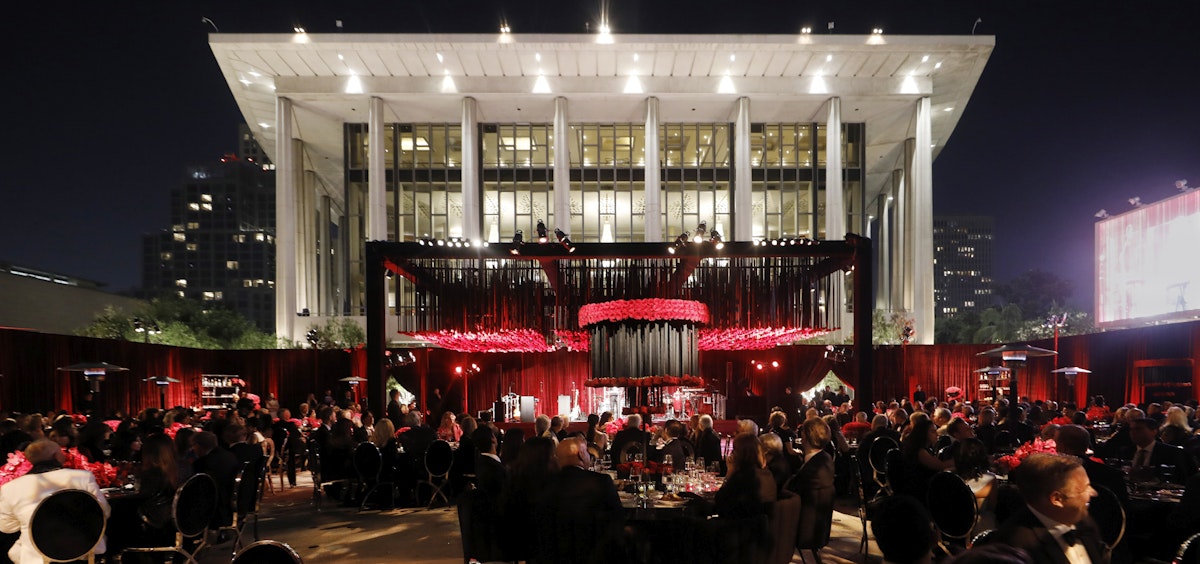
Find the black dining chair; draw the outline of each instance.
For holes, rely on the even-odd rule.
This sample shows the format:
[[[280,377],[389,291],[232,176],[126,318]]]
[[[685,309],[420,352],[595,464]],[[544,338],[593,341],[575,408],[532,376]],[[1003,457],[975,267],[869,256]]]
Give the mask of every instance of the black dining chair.
[[[489,493],[479,489],[469,489],[461,494],[457,501],[458,517],[463,550],[464,564],[469,564],[472,560],[480,562],[506,561],[500,543],[501,532],[494,506]]]
[[[645,454],[643,443],[635,441],[627,443],[624,445],[618,454],[618,459],[617,463],[624,464],[632,462],[637,454]]]
[[[382,477],[382,455],[378,447],[370,442],[363,442],[356,447],[353,459],[353,464],[359,480],[359,486],[361,490],[361,500],[359,511],[364,510],[372,494],[378,491],[386,491],[389,507],[395,507],[394,494],[394,484],[389,476],[386,480]]]
[[[234,557],[231,564],[302,564],[302,559],[288,544],[271,540],[261,540],[247,546],[237,553]]]
[[[863,478],[861,470],[861,465],[855,453],[851,453],[850,456],[852,462],[851,467],[853,474],[853,478],[857,492],[857,511],[860,521],[862,529],[859,550],[865,555],[869,554],[868,517],[868,510]]]
[[[974,493],[968,485],[957,475],[947,470],[935,474],[930,480],[927,497],[927,505],[934,523],[938,526],[941,538],[937,541],[948,554],[955,554],[965,548],[972,531],[978,522],[979,516],[978,507]],[[946,543],[954,544],[960,550],[953,550]]]
[[[175,543],[170,546],[146,547],[133,547],[125,549],[122,554],[129,553],[176,553],[183,556],[188,564],[197,564],[196,556],[206,545],[209,525],[218,509],[218,492],[216,482],[207,474],[195,474],[177,489],[172,506],[172,519],[176,528]],[[198,538],[198,543],[189,551],[187,547],[187,542]]]
[[[255,541],[259,540],[258,525],[258,516],[265,483],[267,482],[267,460],[263,461],[257,468],[250,467],[250,462],[245,462],[236,477],[231,501],[233,508],[232,522],[229,526],[221,527],[218,531],[232,531],[235,536],[233,551],[235,555],[243,545],[247,527],[252,521],[254,526],[251,530]]]
[[[998,529],[987,529],[973,536],[970,542],[970,547],[979,546],[984,546],[994,541],[998,534]]]
[[[1099,528],[1101,539],[1105,546],[1106,552],[1110,553],[1124,538],[1126,527],[1126,513],[1118,497],[1114,492],[1105,486],[1093,483],[1092,487],[1096,490],[1097,496],[1091,499],[1088,505],[1088,514],[1095,522]]]
[[[95,496],[89,492],[76,489],[67,489],[58,491],[43,499],[34,510],[30,524],[30,533],[33,546],[47,562],[70,562],[86,558],[90,564],[94,561],[96,547],[104,537],[106,518],[103,508]]]
[[[901,451],[897,448],[888,451],[885,457],[886,463],[886,486],[889,493],[893,495],[902,494],[911,494],[909,480],[907,464]],[[922,497],[917,496],[919,500]]]
[[[765,559],[765,564],[788,564],[797,550],[795,541],[800,526],[801,506],[802,501],[800,496],[790,491],[783,491],[777,500],[770,504],[771,509],[768,518],[768,526],[771,536],[771,545]]]
[[[887,453],[900,447],[892,437],[881,436],[874,439],[867,454],[872,474],[872,479],[878,488],[878,492],[886,495],[891,492],[888,488],[887,469]]]
[[[431,489],[430,498],[427,508],[432,508],[435,500],[439,497],[449,506],[449,500],[444,490],[449,483],[449,474],[453,464],[453,450],[449,443],[443,440],[434,440],[425,451],[424,464],[427,474],[427,479],[419,481],[417,485],[419,502],[419,491],[422,484],[426,485]]]
[[[1171,564],[1200,564],[1200,532],[1190,537],[1183,542],[1178,549],[1174,558]]]

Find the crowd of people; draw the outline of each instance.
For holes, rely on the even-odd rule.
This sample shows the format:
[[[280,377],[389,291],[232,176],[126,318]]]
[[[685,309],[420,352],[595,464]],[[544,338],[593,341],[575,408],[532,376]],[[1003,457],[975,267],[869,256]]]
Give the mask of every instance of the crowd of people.
[[[686,459],[711,468],[724,479],[715,494],[690,504],[700,513],[722,519],[744,519],[769,514],[772,502],[790,494],[801,497],[801,530],[829,533],[834,495],[855,495],[860,486],[872,506],[876,538],[888,561],[913,561],[910,552],[933,559],[936,533],[894,535],[912,524],[912,515],[926,516],[930,478],[947,471],[959,476],[975,495],[984,516],[979,529],[994,528],[1024,562],[1060,562],[1057,546],[1070,562],[1121,560],[1159,548],[1163,553],[1200,529],[1200,476],[1196,474],[1199,445],[1195,405],[1123,405],[1111,410],[1100,397],[1084,408],[1050,401],[984,402],[930,398],[921,393],[855,411],[848,396],[817,397],[807,404],[772,409],[762,425],[744,418],[728,437],[717,433],[710,415],[651,423],[635,413],[620,422],[610,413],[589,415],[586,428],[569,431],[565,416],[539,416],[529,438],[519,426],[505,430],[493,422],[451,412],[425,414],[392,393],[382,418],[360,409],[350,397],[313,394],[293,412],[269,394],[262,405],[240,400],[235,408],[200,413],[184,407],[88,418],[66,413],[0,415],[0,455],[22,452],[32,469],[0,488],[0,528],[14,544],[7,554],[16,563],[36,557],[20,534],[38,500],[68,483],[103,497],[90,473],[61,467],[63,453],[75,453],[92,462],[129,463],[139,490],[135,522],[109,527],[109,550],[170,541],[173,534],[169,501],[187,477],[201,472],[215,478],[221,504],[212,527],[228,525],[234,517],[234,477],[244,469],[276,468],[295,487],[297,472],[318,469],[328,495],[357,506],[362,490],[346,487],[355,476],[354,452],[363,442],[375,445],[382,459],[382,480],[394,483],[388,505],[416,505],[426,502],[424,455],[431,444],[439,440],[455,444],[447,491],[453,496],[475,491],[483,498],[504,558],[554,561],[565,556],[625,560],[637,552],[624,521],[616,483],[592,470],[597,460],[681,465]],[[1109,489],[1126,505],[1129,476],[1149,473],[1151,478],[1187,486],[1164,526],[1142,531],[1134,524],[1129,543],[1110,552],[1098,547],[1086,506],[1098,487]],[[884,476],[868,456],[876,442],[893,446],[892,469]],[[1009,474],[1002,463],[1031,445],[1038,447]],[[592,533],[580,535],[564,527],[537,524],[578,522]],[[526,539],[530,524],[535,524],[537,543]],[[982,546],[953,558],[971,558]]]

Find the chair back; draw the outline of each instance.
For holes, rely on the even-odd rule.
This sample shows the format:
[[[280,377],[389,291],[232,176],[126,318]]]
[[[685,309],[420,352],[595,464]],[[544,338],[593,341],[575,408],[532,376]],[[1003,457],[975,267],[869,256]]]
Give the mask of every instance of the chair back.
[[[708,520],[705,535],[708,546],[712,564],[734,564],[757,563],[764,561],[768,552],[767,541],[768,516],[764,514],[751,517],[737,519],[717,518]]]
[[[427,471],[431,476],[438,477],[447,477],[453,463],[453,450],[448,442],[440,439],[432,442],[427,449],[425,454],[424,463]]]
[[[232,560],[232,564],[302,564],[302,559],[289,545],[277,541],[263,540],[251,544],[239,551]]]
[[[935,474],[930,481],[927,498],[927,504],[932,518],[943,536],[965,542],[978,521],[978,509],[973,491],[959,476],[947,470]]]
[[[1006,451],[1010,452],[1016,449],[1020,444],[1020,439],[1013,433],[1009,430],[1003,429],[997,432],[994,442],[995,450],[1000,451]]]
[[[360,481],[365,483],[378,481],[382,465],[382,455],[378,447],[374,444],[370,442],[362,442],[355,449],[353,457],[353,464]]]
[[[887,486],[892,494],[909,493],[908,473],[908,469],[902,453],[898,448],[888,451],[885,457],[886,465]]]
[[[194,537],[205,532],[218,509],[218,488],[212,477],[206,474],[195,474],[182,484],[176,492],[172,511],[177,531],[186,537]]]
[[[772,544],[766,559],[766,564],[786,564],[790,562],[795,551],[795,542],[800,524],[801,504],[800,496],[789,491],[782,491],[779,498],[771,504],[770,514],[768,520],[768,527],[771,533]]]
[[[892,437],[885,436],[881,436],[874,439],[871,444],[868,454],[868,460],[872,471],[879,476],[886,476],[887,468],[887,453],[892,450],[900,448],[898,444]]]
[[[1099,484],[1091,484],[1097,493],[1096,497],[1091,499],[1088,506],[1088,513],[1099,527],[1101,539],[1109,551],[1120,542],[1125,534],[1126,520],[1126,515],[1118,497],[1111,489]]]
[[[1171,564],[1200,564],[1200,532],[1190,537],[1183,542],[1179,548]]]
[[[41,501],[34,510],[30,525],[31,539],[36,550],[51,562],[66,562],[80,559],[92,552],[103,537],[106,523],[104,512],[99,502],[91,493],[76,489],[68,489],[55,492]]]
[[[830,537],[833,519],[834,501],[837,489],[831,485],[815,488],[800,487],[799,495],[801,499],[801,504],[798,529],[795,538],[795,547],[802,550],[818,550],[827,545]]]
[[[998,534],[998,529],[987,529],[977,534],[971,539],[970,546],[980,546],[988,544],[994,541]]]

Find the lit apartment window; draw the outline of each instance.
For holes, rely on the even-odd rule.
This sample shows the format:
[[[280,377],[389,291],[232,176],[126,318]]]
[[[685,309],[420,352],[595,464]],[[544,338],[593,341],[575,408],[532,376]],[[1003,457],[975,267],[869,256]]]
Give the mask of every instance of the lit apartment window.
[[[199,246],[195,243],[188,243],[186,246],[186,250],[189,251],[197,251]]]
[[[227,261],[227,269],[231,270],[235,270],[239,268],[238,263],[238,261]]]
[[[175,224],[171,227],[173,232],[177,232],[184,231],[184,225],[180,224]]]
[[[204,203],[199,207],[205,211],[212,211],[212,204],[210,203]]]
[[[185,233],[177,232],[173,234],[173,240],[177,242],[184,242],[186,241],[186,237]]]
[[[243,279],[243,287],[248,288],[254,287],[253,280],[247,279]]]
[[[204,291],[201,298],[205,301],[218,301],[223,299],[223,292],[217,291]]]
[[[975,307],[975,302],[973,301],[968,301],[964,302],[964,307]]]
[[[186,279],[177,279],[174,284],[178,287],[185,288],[187,287],[188,283]]]
[[[189,209],[194,211],[198,211],[200,208],[200,204],[198,203],[192,202],[194,203],[189,203]]]
[[[204,202],[213,202],[211,194],[202,194],[201,197],[201,201]]]
[[[183,298],[185,297],[185,292],[181,291],[178,291],[177,293],[178,297]]]
[[[265,235],[262,233],[257,233],[255,236],[256,240],[261,242],[265,240]]]
[[[245,235],[243,234],[236,234],[232,236],[233,241],[237,243],[244,243],[245,241]]]
[[[171,252],[164,252],[160,253],[160,259],[165,261],[167,260],[171,260],[173,255]]]
[[[200,223],[198,222],[188,222],[186,226],[188,230],[195,230],[200,229]]]

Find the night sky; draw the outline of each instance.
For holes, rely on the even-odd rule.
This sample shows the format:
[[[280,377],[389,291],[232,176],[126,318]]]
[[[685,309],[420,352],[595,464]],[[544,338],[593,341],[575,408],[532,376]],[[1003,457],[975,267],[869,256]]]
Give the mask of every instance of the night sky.
[[[880,26],[889,34],[969,35],[977,17],[979,35],[996,35],[996,47],[954,133],[934,163],[935,213],[993,214],[997,220],[996,267],[999,281],[1034,267],[1058,273],[1075,284],[1074,306],[1092,309],[1093,214],[1102,207],[1112,213],[1129,210],[1128,197],[1153,202],[1175,194],[1175,179],[1200,184],[1200,4],[1191,0],[1080,2],[1058,0],[996,1],[775,2],[616,0],[608,8],[614,33],[793,34],[806,25],[821,33],[832,20],[837,34],[865,34]],[[332,33],[339,18],[347,33],[494,33],[505,16],[515,33],[582,33],[586,22],[599,22],[600,1],[368,1],[320,2],[155,0],[138,2],[20,2],[7,4],[1,29],[5,144],[0,170],[0,260],[105,282],[112,291],[140,285],[142,235],[169,228],[168,198],[188,163],[211,161],[237,149],[236,127],[242,118],[207,46],[208,17],[225,33],[289,33],[296,24],[313,33]]]

